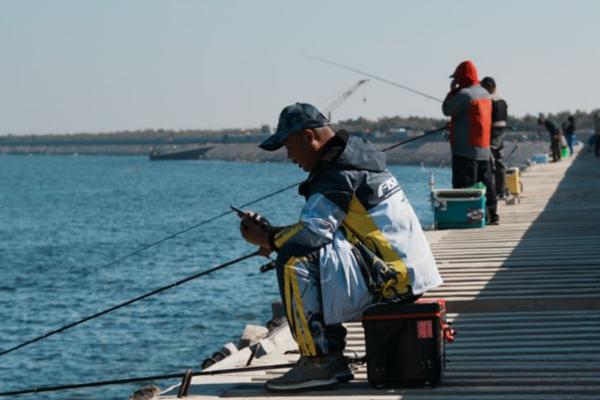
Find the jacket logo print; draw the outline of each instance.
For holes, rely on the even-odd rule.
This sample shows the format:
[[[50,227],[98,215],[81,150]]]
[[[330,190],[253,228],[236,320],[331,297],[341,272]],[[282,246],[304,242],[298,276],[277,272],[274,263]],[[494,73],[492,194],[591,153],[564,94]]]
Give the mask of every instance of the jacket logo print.
[[[388,192],[393,189],[400,185],[399,184],[395,177],[391,177],[378,186],[378,197],[381,197]]]

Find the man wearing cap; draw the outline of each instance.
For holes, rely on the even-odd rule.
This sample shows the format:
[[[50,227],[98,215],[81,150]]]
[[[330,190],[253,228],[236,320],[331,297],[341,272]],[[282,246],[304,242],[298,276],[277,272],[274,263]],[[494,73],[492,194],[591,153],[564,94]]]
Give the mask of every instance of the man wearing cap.
[[[488,224],[498,224],[499,218],[496,211],[497,207],[496,192],[490,162],[490,149],[492,118],[492,109],[491,96],[480,84],[476,68],[473,62],[468,60],[459,64],[452,75],[451,88],[442,105],[443,114],[451,117],[450,126],[450,138],[452,157],[452,182],[454,188],[468,188],[481,181],[486,186],[486,216]]]
[[[481,81],[481,86],[488,91],[491,96],[492,102],[492,122],[490,147],[492,155],[492,161],[496,193],[498,197],[503,198],[506,194],[505,171],[506,169],[503,160],[504,138],[504,131],[507,125],[507,112],[508,106],[506,102],[498,93],[496,89],[496,82],[492,77],[486,76]]]
[[[248,211],[242,217],[240,228],[243,237],[249,242],[259,246],[263,255],[277,251],[276,268],[279,287],[290,329],[302,355],[296,365],[285,374],[266,383],[266,389],[273,391],[297,391],[331,387],[354,378],[343,355],[346,331],[341,323],[360,318],[364,309],[375,302],[393,301],[412,302],[426,291],[440,285],[442,281],[427,241],[416,216],[396,179],[387,169],[384,154],[363,138],[341,131],[335,132],[325,117],[311,104],[297,103],[287,107],[281,112],[276,132],[259,146],[265,150],[273,151],[285,146],[289,158],[310,174],[299,188],[299,193],[307,199],[297,223],[283,227],[272,227],[263,217]]]

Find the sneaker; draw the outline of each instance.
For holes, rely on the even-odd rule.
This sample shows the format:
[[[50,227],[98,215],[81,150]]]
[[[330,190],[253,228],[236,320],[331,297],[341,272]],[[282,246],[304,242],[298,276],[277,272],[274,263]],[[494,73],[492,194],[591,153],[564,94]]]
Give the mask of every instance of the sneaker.
[[[339,356],[309,357],[302,356],[294,366],[282,376],[268,381],[265,384],[266,389],[270,391],[302,391],[320,389],[333,389],[339,382],[336,376],[337,371],[341,371]]]

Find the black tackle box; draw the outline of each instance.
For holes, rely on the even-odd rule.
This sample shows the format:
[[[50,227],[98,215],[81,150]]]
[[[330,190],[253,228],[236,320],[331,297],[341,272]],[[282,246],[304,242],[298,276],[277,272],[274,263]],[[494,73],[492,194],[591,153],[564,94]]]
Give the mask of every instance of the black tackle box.
[[[444,299],[420,299],[413,303],[407,304],[395,303],[375,304],[364,311],[362,321],[365,333],[367,369],[368,382],[375,387],[400,387],[435,386],[441,381],[445,365],[445,341],[451,342],[454,338],[454,332],[446,322]]]

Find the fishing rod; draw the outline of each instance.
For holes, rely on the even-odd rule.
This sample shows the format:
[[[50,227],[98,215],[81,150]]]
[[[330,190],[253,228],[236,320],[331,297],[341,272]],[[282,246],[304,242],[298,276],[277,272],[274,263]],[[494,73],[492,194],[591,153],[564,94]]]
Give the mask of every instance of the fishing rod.
[[[413,89],[409,87],[377,76],[364,71],[359,70],[351,67],[319,57],[314,56],[306,54],[303,54],[304,57],[324,63],[338,67],[343,69],[367,76],[374,79],[391,85],[408,91],[426,98],[437,101],[441,103],[443,100],[420,91]]]
[[[85,317],[39,336],[36,337],[6,350],[0,351],[0,356],[2,356],[29,345],[69,329],[106,314],[137,302],[146,298],[180,285],[203,276],[253,257],[259,255],[259,250],[254,252],[244,255],[209,269],[202,271],[170,284],[146,293],[101,311]]]
[[[149,381],[162,380],[197,376],[216,375],[222,374],[237,373],[266,370],[289,368],[296,364],[291,363],[283,364],[266,365],[250,367],[233,368],[217,370],[192,372],[189,369],[186,373],[168,374],[151,376],[127,378],[115,380],[108,380],[82,383],[66,384],[55,386],[36,387],[32,388],[5,392],[0,392],[0,397],[58,391],[104,386],[128,384]]]
[[[417,140],[421,139],[432,134],[441,132],[448,129],[448,125],[447,124],[443,126],[429,131],[425,132],[421,135],[410,138],[390,146],[384,148],[380,151],[384,152],[400,146],[411,142]]]
[[[199,227],[207,224],[234,212],[233,210],[228,210],[181,230],[171,234],[159,240],[143,245],[139,248],[131,252],[118,257],[107,263],[95,266],[90,269],[93,271],[102,268],[106,268],[116,264],[125,259],[131,257],[160,244]],[[241,207],[246,207],[267,199],[290,189],[298,185],[300,183],[296,183],[281,189],[243,204],[241,204]]]
[[[509,154],[504,158],[504,161],[508,160],[513,155],[517,149],[518,148],[518,144],[515,144],[513,148]]]
[[[182,284],[213,272],[238,263],[245,260],[261,254],[259,249],[257,251],[244,255],[209,269],[190,276],[168,285],[154,290],[136,297],[114,306],[83,318],[41,335],[5,350],[0,351],[0,357],[24,347],[54,335],[65,331],[81,324],[129,305],[146,298]],[[411,138],[405,140],[380,150],[384,152],[397,147],[447,129],[447,124],[442,127],[425,132],[421,135]],[[302,182],[298,182],[268,194],[241,206],[244,207],[288,190],[293,187],[297,186]],[[267,265],[273,266],[272,262],[261,267],[261,271],[264,272],[269,269]],[[234,208],[226,213],[222,213],[221,215],[237,212]]]

